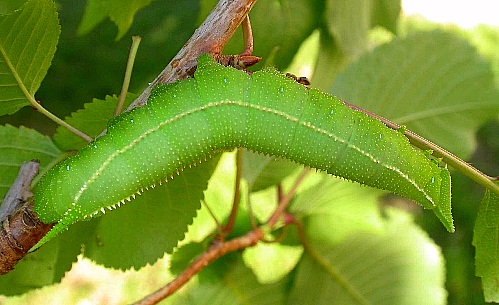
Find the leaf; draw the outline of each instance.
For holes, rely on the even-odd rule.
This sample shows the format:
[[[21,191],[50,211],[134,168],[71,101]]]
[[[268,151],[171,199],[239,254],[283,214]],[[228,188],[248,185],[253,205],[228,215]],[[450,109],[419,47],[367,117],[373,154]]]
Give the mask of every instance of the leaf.
[[[449,32],[433,31],[431,32],[415,33],[405,38],[400,38],[377,48],[371,53],[366,54],[340,74],[331,89],[332,93],[342,99],[371,111],[397,123],[405,125],[411,130],[415,132],[463,158],[468,157],[475,147],[474,133],[479,126],[499,113],[499,96],[489,64],[481,59],[474,48],[468,42]]]
[[[48,137],[41,134],[34,130],[23,127],[17,128],[10,125],[0,126],[0,198],[3,198],[17,176],[22,163],[28,161],[35,159],[40,160],[40,172],[51,162],[55,159],[60,156],[61,152],[52,142]]]
[[[118,100],[117,96],[106,96],[105,100],[93,99],[92,103],[85,103],[84,108],[72,113],[70,117],[65,118],[66,122],[90,136],[95,137],[105,130],[108,120],[113,117],[113,116]],[[79,150],[88,144],[85,140],[68,131],[65,127],[59,126],[54,137],[55,143],[63,150]],[[136,95],[128,93],[125,103],[125,107],[133,101]]]
[[[203,197],[203,192],[207,187],[208,181],[219,158],[215,158],[194,167],[186,169],[178,176],[164,184],[144,192],[133,200],[118,209],[99,218],[95,233],[85,245],[84,255],[90,259],[107,267],[122,269],[139,268],[153,263],[167,252],[171,253],[173,248],[177,246],[178,241],[183,239],[188,226],[196,215],[196,211],[200,208],[200,201]]]
[[[368,39],[367,35],[371,25],[371,12],[373,5],[373,1],[368,1],[358,0],[354,1],[348,0],[328,0],[326,5],[325,18],[329,32],[334,38],[336,43],[343,52],[350,55],[354,55],[359,54],[367,48]]]
[[[445,304],[446,300],[444,263],[439,249],[424,232],[412,223],[402,211],[389,210],[388,217],[382,230],[377,231],[371,230],[349,235],[337,245],[332,245],[326,242],[318,240],[310,244],[314,252],[307,251],[299,265],[288,304],[340,304],[344,305],[355,304],[382,304],[387,305],[394,304],[398,305],[415,304]]]
[[[189,304],[196,305],[226,304],[237,305],[249,304],[256,305],[275,305],[286,304],[285,297],[288,281],[284,280],[271,284],[264,285],[259,283],[249,268],[247,268],[239,257],[229,254],[210,265],[203,270],[198,277],[199,279],[196,285],[191,284],[181,293],[177,293],[165,301],[165,304],[185,305]]]
[[[329,89],[340,71],[343,71],[348,64],[355,58],[367,50],[369,41],[369,35],[373,27],[378,26],[382,26],[393,32],[396,32],[396,27],[400,13],[400,0],[362,1],[327,0],[324,16],[326,29],[321,29],[320,36],[320,44],[319,51],[311,80],[314,87],[325,91]]]
[[[278,184],[287,176],[294,172],[299,166],[296,164],[290,161],[262,155],[244,149],[243,158],[243,163],[242,176],[248,183],[250,191],[256,192]]]
[[[60,27],[58,23],[56,4],[50,0],[33,0],[28,2],[21,9],[9,15],[0,16],[0,75],[3,75],[0,79],[0,116],[14,113],[23,107],[30,104],[28,96],[33,97],[46,74],[55,52],[60,32]]]
[[[21,6],[27,1],[25,0],[4,0],[0,5],[0,15],[8,14],[17,9]]]
[[[401,0],[382,0],[380,1],[374,1],[371,19],[372,19],[372,26],[381,26],[385,28],[393,33],[397,33],[397,26],[399,18],[401,11]]]
[[[116,40],[119,40],[128,31],[132,24],[135,16],[138,11],[150,4],[153,0],[88,0],[84,15],[77,31],[79,35],[85,35],[108,17],[115,23],[118,28],[118,32]]]
[[[170,266],[169,270],[171,274],[177,276],[187,268],[191,261],[201,254],[204,251],[208,248],[207,242],[199,243],[192,242],[179,247],[171,256],[170,261]],[[211,237],[208,241],[212,241]]]
[[[313,233],[310,238],[319,241],[326,241],[331,244],[335,244],[354,232],[365,231],[377,231],[382,225],[382,221],[378,204],[378,197],[385,192],[367,187],[338,178],[331,177],[327,175],[322,175],[322,180],[312,187],[298,194],[290,208],[290,212],[294,215],[306,221],[308,231]]]
[[[294,268],[298,262],[303,252],[303,248],[300,246],[287,246],[275,243],[270,244],[258,244],[254,247],[245,249],[243,253],[243,259],[245,263],[253,272],[257,278],[259,283],[264,284],[269,284],[274,283],[280,280],[290,273]]]
[[[474,229],[473,244],[476,249],[475,259],[476,263],[476,275],[481,277],[486,302],[499,302],[499,233],[499,195],[487,189],[480,205]]]

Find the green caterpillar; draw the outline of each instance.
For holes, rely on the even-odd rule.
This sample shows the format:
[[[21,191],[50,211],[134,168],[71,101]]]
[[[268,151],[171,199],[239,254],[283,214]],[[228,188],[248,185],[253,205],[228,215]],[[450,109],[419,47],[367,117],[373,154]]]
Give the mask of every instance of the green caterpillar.
[[[273,69],[269,69],[249,75],[245,72],[217,64],[207,54],[200,57],[194,78],[172,84],[156,86],[147,105],[110,120],[107,134],[91,143],[76,155],[58,164],[40,180],[34,197],[35,209],[43,223],[59,222],[38,245],[42,244],[73,223],[113,208],[153,185],[177,174],[184,168],[205,158],[213,152],[241,147],[265,154],[281,157],[363,184],[391,191],[411,199],[429,209],[433,209],[449,231],[453,230],[450,208],[450,176],[448,170],[440,167],[428,154],[412,147],[404,135],[361,113],[350,109],[334,97],[313,89],[308,89]]]

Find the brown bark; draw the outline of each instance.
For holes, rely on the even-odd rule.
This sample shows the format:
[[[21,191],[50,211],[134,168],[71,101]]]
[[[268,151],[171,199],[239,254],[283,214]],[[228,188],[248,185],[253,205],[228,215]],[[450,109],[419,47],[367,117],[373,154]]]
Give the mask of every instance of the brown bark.
[[[14,269],[14,267],[43,236],[52,228],[53,224],[45,224],[41,222],[33,211],[33,202],[26,203],[6,220],[2,222],[2,226],[0,230],[0,276],[7,273]]]
[[[32,197],[30,186],[33,179],[38,174],[39,163],[32,161],[22,165],[18,177],[5,197],[1,207],[0,217],[2,221],[0,231],[0,275],[5,274],[11,271],[20,259],[22,259],[28,252],[51,228],[53,224],[43,224],[32,210],[33,206],[32,202],[26,203],[27,200]]]

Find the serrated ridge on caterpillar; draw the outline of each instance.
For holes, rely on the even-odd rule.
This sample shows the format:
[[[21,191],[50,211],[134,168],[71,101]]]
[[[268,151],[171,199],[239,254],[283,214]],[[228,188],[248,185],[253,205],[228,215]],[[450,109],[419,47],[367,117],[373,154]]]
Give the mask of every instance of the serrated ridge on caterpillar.
[[[206,58],[201,58],[195,78],[169,85],[158,86],[153,92],[148,105],[118,117],[110,122],[108,134],[98,139],[77,155],[57,166],[42,179],[35,195],[35,208],[43,221],[60,221],[59,229],[73,222],[97,214],[106,208],[127,200],[138,191],[163,181],[204,158],[213,151],[225,150],[241,146],[260,153],[278,156],[361,183],[393,191],[417,201],[426,208],[439,207],[441,177],[442,173],[448,174],[420,151],[415,150],[403,135],[384,126],[380,122],[348,108],[337,99],[313,89],[309,90],[274,71],[255,72],[251,77],[243,72],[220,66]],[[73,190],[54,190],[65,179],[74,180],[76,185]],[[394,180],[401,180],[402,188]]]

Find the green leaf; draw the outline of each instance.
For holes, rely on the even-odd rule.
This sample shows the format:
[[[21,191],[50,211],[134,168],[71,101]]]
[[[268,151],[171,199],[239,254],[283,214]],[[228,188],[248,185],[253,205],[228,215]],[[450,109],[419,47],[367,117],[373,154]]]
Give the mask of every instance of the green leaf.
[[[259,283],[264,284],[274,283],[280,280],[290,273],[292,269],[294,269],[300,258],[303,252],[303,248],[300,246],[287,246],[276,243],[266,244],[259,243],[254,247],[245,249],[243,253],[243,259],[245,263],[253,272],[257,278]]]
[[[355,304],[382,304],[386,305],[427,304],[445,304],[446,300],[444,263],[439,249],[429,238],[425,233],[411,222],[403,211],[388,210],[388,217],[382,229],[378,231],[371,230],[350,235],[334,246],[324,241],[317,240],[311,243],[312,251],[307,251],[299,265],[288,304],[340,304],[344,305]]]
[[[243,156],[243,162],[242,177],[247,181],[250,191],[256,192],[278,184],[286,177],[295,171],[299,166],[296,164],[287,160],[277,159],[259,154],[244,149]]]
[[[207,187],[208,181],[215,168],[218,158],[214,158],[195,167],[186,169],[178,176],[162,185],[146,191],[127,204],[99,218],[95,233],[85,245],[84,255],[90,259],[107,267],[122,269],[137,268],[153,263],[167,252],[171,253],[173,248],[177,246],[178,241],[183,239],[188,226],[196,215],[196,211],[200,208],[200,201],[203,197],[203,192]]]
[[[476,275],[482,277],[482,284],[486,302],[499,302],[499,233],[499,195],[486,189],[485,194],[480,204],[474,230],[473,243],[476,249],[475,259],[476,263]]]
[[[373,7],[371,19],[372,19],[372,26],[381,26],[385,28],[393,33],[397,33],[397,26],[399,18],[401,11],[401,0],[379,0],[373,2]]]
[[[21,9],[9,15],[0,16],[0,75],[3,75],[0,79],[0,116],[14,113],[24,106],[30,104],[28,97],[32,98],[39,87],[48,70],[55,52],[60,32],[56,6],[52,0],[33,0],[26,3]]]
[[[92,137],[96,137],[106,128],[108,120],[112,118],[117,105],[118,99],[116,96],[106,96],[105,100],[93,99],[92,103],[85,103],[84,108],[72,113],[71,116],[66,118],[65,121],[74,127],[82,131]],[[66,128],[59,126],[54,137],[55,143],[63,150],[78,150],[89,144],[85,140],[69,131]],[[125,107],[127,106],[135,99],[136,95],[128,93],[125,103]]]
[[[233,254],[229,254],[204,269],[198,277],[199,281],[192,281],[182,293],[177,293],[165,301],[165,304],[186,305],[190,304],[195,305],[229,304],[234,305],[242,305],[246,304],[259,305],[275,305],[286,304],[285,297],[288,281],[284,280],[271,284],[264,285],[259,283],[249,268],[246,267],[240,258]]]
[[[320,46],[312,78],[312,83],[314,87],[325,91],[328,90],[340,71],[343,71],[348,63],[367,50],[369,41],[369,34],[373,26],[382,26],[395,33],[400,11],[400,0],[394,0],[369,1],[327,0],[324,15],[325,23],[321,29],[320,34]]]
[[[405,125],[411,130],[449,150],[462,158],[468,157],[475,147],[474,133],[479,126],[499,113],[499,94],[494,83],[494,77],[489,64],[481,59],[474,48],[466,41],[453,33],[438,31],[413,33],[405,38],[396,39],[389,43],[376,48],[373,52],[366,54],[340,74],[331,89],[332,93],[340,98],[380,115],[397,123]]]
[[[89,32],[108,17],[115,23],[118,28],[118,33],[116,39],[119,40],[128,31],[132,24],[135,16],[138,11],[150,4],[153,0],[88,0],[84,15],[78,29],[78,34],[83,35]]]
[[[22,163],[36,159],[40,161],[40,171],[60,156],[61,152],[52,142],[48,137],[41,134],[34,130],[23,127],[17,128],[10,125],[0,126],[0,198],[3,198],[6,193],[17,176]]]
[[[378,197],[385,192],[376,189],[363,186],[357,183],[349,182],[339,178],[331,177],[327,175],[321,175],[322,179],[319,183],[297,195],[290,208],[290,212],[306,221],[308,231],[313,232],[311,238],[318,241],[327,241],[332,244],[338,243],[353,232],[378,230],[382,225],[382,220],[379,210]]]
[[[368,31],[371,26],[371,13],[373,5],[373,1],[355,0],[328,0],[326,6],[325,18],[329,32],[334,38],[336,43],[342,51],[344,53],[351,55],[361,54],[367,47],[368,39]]]
[[[177,276],[189,265],[191,261],[201,254],[204,250],[205,251],[208,247],[205,242],[201,243],[192,242],[184,245],[180,247],[171,255],[170,262],[170,273]],[[211,237],[209,240],[212,241]]]
[[[26,0],[5,0],[0,3],[0,15],[8,14],[22,6]]]

